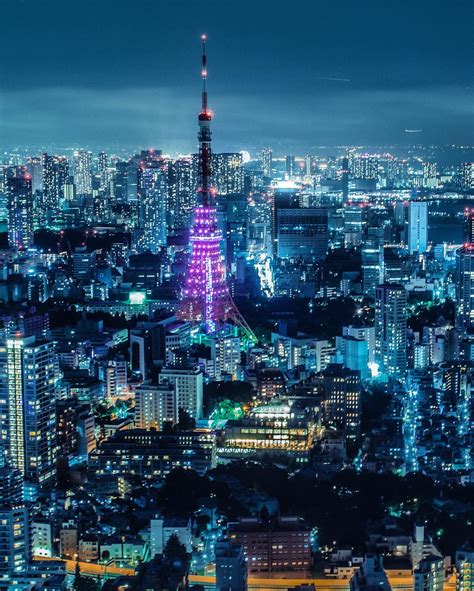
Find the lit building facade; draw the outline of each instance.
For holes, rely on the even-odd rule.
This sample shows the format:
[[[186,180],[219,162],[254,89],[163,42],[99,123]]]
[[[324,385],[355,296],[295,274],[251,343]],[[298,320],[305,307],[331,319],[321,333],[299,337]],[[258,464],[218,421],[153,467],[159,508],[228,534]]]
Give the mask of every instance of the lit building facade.
[[[394,377],[403,378],[406,372],[407,364],[406,310],[407,300],[407,295],[403,286],[394,284],[381,284],[376,289],[375,316],[375,346],[376,351],[375,360],[378,365],[378,371],[383,378]]]
[[[19,470],[28,481],[41,486],[53,484],[56,477],[56,456],[57,458],[55,387],[57,376],[56,360],[53,342],[37,342],[34,337],[13,336],[7,339],[8,383],[8,422],[9,458],[11,465]]]

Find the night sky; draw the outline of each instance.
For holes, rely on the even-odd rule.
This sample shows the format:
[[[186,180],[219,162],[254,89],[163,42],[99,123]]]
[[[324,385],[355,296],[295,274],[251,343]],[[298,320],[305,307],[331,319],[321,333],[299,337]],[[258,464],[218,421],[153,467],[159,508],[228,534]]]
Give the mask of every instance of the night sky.
[[[0,146],[9,148],[20,144],[101,147],[124,145],[158,147],[170,152],[194,150],[196,142],[196,117],[200,99],[200,32],[208,33],[210,104],[215,113],[214,135],[218,149],[254,149],[269,144],[277,151],[305,150],[314,146],[351,144],[472,143],[473,133],[473,5],[471,0],[309,0],[288,1],[248,0],[141,0],[1,0],[0,5]],[[406,128],[423,130],[415,134],[405,133]]]

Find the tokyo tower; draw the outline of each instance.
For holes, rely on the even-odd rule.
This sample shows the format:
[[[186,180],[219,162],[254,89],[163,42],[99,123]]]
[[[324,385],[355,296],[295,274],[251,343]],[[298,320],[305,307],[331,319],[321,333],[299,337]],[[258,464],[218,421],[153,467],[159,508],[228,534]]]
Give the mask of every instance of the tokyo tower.
[[[206,36],[202,35],[202,78],[203,82],[202,99],[202,107],[198,117],[199,129],[198,135],[199,147],[199,183],[197,191],[197,204],[190,233],[191,253],[178,313],[180,319],[198,323],[203,331],[208,334],[218,334],[223,331],[226,321],[230,320],[241,329],[247,338],[254,342],[258,341],[255,336],[239,312],[232,299],[226,282],[224,261],[220,250],[222,236],[217,223],[217,211],[214,202],[216,191],[211,185],[211,129],[212,113],[208,106],[208,99],[206,87],[207,73]]]

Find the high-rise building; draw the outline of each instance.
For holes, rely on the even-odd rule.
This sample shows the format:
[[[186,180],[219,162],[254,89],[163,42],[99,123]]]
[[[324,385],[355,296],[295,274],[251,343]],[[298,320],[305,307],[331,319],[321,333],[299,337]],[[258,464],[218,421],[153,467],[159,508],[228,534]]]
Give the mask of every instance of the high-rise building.
[[[474,189],[474,162],[464,162],[461,167],[461,188],[464,190],[469,191]]]
[[[382,557],[380,556],[367,555],[362,565],[354,574],[350,581],[350,591],[370,591],[376,588],[380,591],[391,591],[391,586],[383,567]]]
[[[108,154],[104,152],[100,152],[98,155],[98,165],[99,185],[99,189],[103,192],[107,194],[109,191],[110,178],[109,159]]]
[[[12,173],[7,179],[8,209],[8,235],[9,247],[22,250],[33,245],[33,203],[31,177],[22,166],[11,171]]]
[[[81,150],[74,152],[74,180],[76,187],[76,191],[78,196],[92,195],[92,152]]]
[[[23,496],[23,480],[20,471],[6,466],[0,468],[0,588],[7,581],[11,581],[13,577],[17,577],[25,574],[29,560],[29,525],[28,512],[22,500]]]
[[[377,156],[364,154],[354,158],[353,160],[351,172],[353,178],[358,179],[369,180],[378,178],[378,170],[379,160]]]
[[[241,153],[214,153],[212,159],[212,166],[213,178],[218,195],[225,195],[243,193],[243,183],[244,179],[243,170],[243,158]]]
[[[57,455],[56,432],[56,413],[55,388],[57,372],[54,343],[37,341],[35,336],[25,337],[16,334],[7,338],[7,363],[8,407],[7,416],[9,449],[8,456],[10,464],[21,472],[25,479],[40,486],[52,484],[56,477],[56,459]]]
[[[190,159],[186,158],[182,158],[173,162],[169,168],[169,179],[168,183],[169,187],[169,223],[172,228],[186,228],[190,227],[192,220],[192,215],[196,202],[196,194],[193,187],[192,178],[192,167]]]
[[[444,586],[445,572],[444,561],[443,557],[431,555],[422,559],[414,569],[414,591],[442,591]]]
[[[26,165],[26,169],[31,178],[32,190],[33,195],[35,192],[43,190],[43,169],[42,162],[40,157],[31,157],[27,158]]]
[[[244,554],[243,547],[239,545],[233,545],[229,540],[218,540],[215,547],[216,579],[216,591],[247,591],[247,565]]]
[[[247,561],[249,573],[282,572],[297,572],[301,574],[308,573],[311,568],[312,560],[310,538],[310,529],[303,519],[295,516],[281,516],[268,520],[261,520],[257,518],[244,518],[228,524],[228,533],[230,542],[234,545],[243,547]]]
[[[326,256],[328,245],[328,216],[327,209],[319,207],[315,208],[284,208],[277,209],[277,257],[282,258],[322,259]]]
[[[341,174],[342,194],[343,200],[343,204],[346,204],[348,202],[349,194],[349,177],[350,173],[349,166],[349,160],[346,155],[342,160]]]
[[[150,251],[157,254],[161,246],[166,246],[167,228],[167,212],[168,190],[166,165],[153,161],[149,164],[143,161],[138,169],[138,185],[137,189],[138,201],[138,225],[137,248],[138,252]]]
[[[272,178],[272,153],[273,155],[271,148],[263,148],[262,153],[262,167],[263,175],[268,178]]]
[[[235,377],[237,374],[239,366],[241,362],[241,341],[240,337],[231,335],[216,336],[211,338],[211,358],[214,363],[214,378],[218,381],[222,379],[224,375]]]
[[[457,327],[469,333],[474,327],[474,244],[466,243],[467,244],[456,251],[456,274],[455,278],[456,286],[456,323]]]
[[[159,384],[168,384],[174,388],[176,400],[177,410],[182,409],[188,413],[191,418],[198,419],[202,418],[203,408],[203,372],[198,368],[186,368],[164,367],[159,376]]]
[[[384,252],[382,247],[372,243],[372,241],[368,241],[361,247],[362,271],[363,294],[371,298],[375,298],[375,288],[383,281],[384,273],[383,256]]]
[[[420,254],[426,252],[428,244],[428,206],[427,202],[421,201],[412,201],[409,203],[408,216],[408,241],[409,253],[412,254],[416,252]]]
[[[44,154],[42,155],[43,173],[43,201],[44,217],[49,223],[53,223],[59,213],[62,201],[64,197],[64,188],[69,180],[69,163],[66,157]]]
[[[456,572],[456,591],[474,591],[474,547],[467,543],[457,551],[455,556]]]
[[[285,161],[285,167],[286,175],[288,179],[291,179],[295,176],[296,172],[296,160],[294,155],[287,155]]]
[[[174,386],[169,384],[163,383],[155,385],[145,382],[135,390],[135,424],[136,428],[148,430],[152,428],[157,430],[161,430],[166,422],[172,425],[177,423],[178,419],[178,408]]]
[[[343,430],[347,437],[354,437],[358,435],[360,429],[361,411],[361,393],[360,372],[356,370],[351,370],[338,364],[330,364],[324,371],[314,376],[312,380],[322,395],[325,420],[327,424]]]
[[[382,284],[377,287],[375,293],[375,317],[376,361],[379,373],[385,378],[392,377],[404,378],[406,372],[407,362],[406,311],[407,295],[403,286],[395,284]]]
[[[474,208],[466,208],[464,214],[464,219],[463,238],[464,242],[470,244],[474,243]]]

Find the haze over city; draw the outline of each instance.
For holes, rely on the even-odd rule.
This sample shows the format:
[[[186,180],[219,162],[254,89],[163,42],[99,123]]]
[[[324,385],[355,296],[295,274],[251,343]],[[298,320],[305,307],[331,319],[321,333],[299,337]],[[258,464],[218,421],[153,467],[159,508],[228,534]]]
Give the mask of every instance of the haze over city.
[[[443,0],[339,2],[301,0],[293,5],[285,1],[248,1],[145,0],[132,6],[124,0],[111,1],[5,0],[2,9],[0,116],[2,148],[23,145],[85,146],[92,148],[159,144],[165,151],[187,153],[196,147],[189,132],[193,122],[197,71],[193,53],[195,40],[204,29],[212,43],[212,84],[217,149],[259,148],[270,143],[276,148],[305,150],[314,146],[357,145],[472,144],[472,4],[467,0],[455,0],[448,5]],[[404,130],[421,130],[413,135]]]

